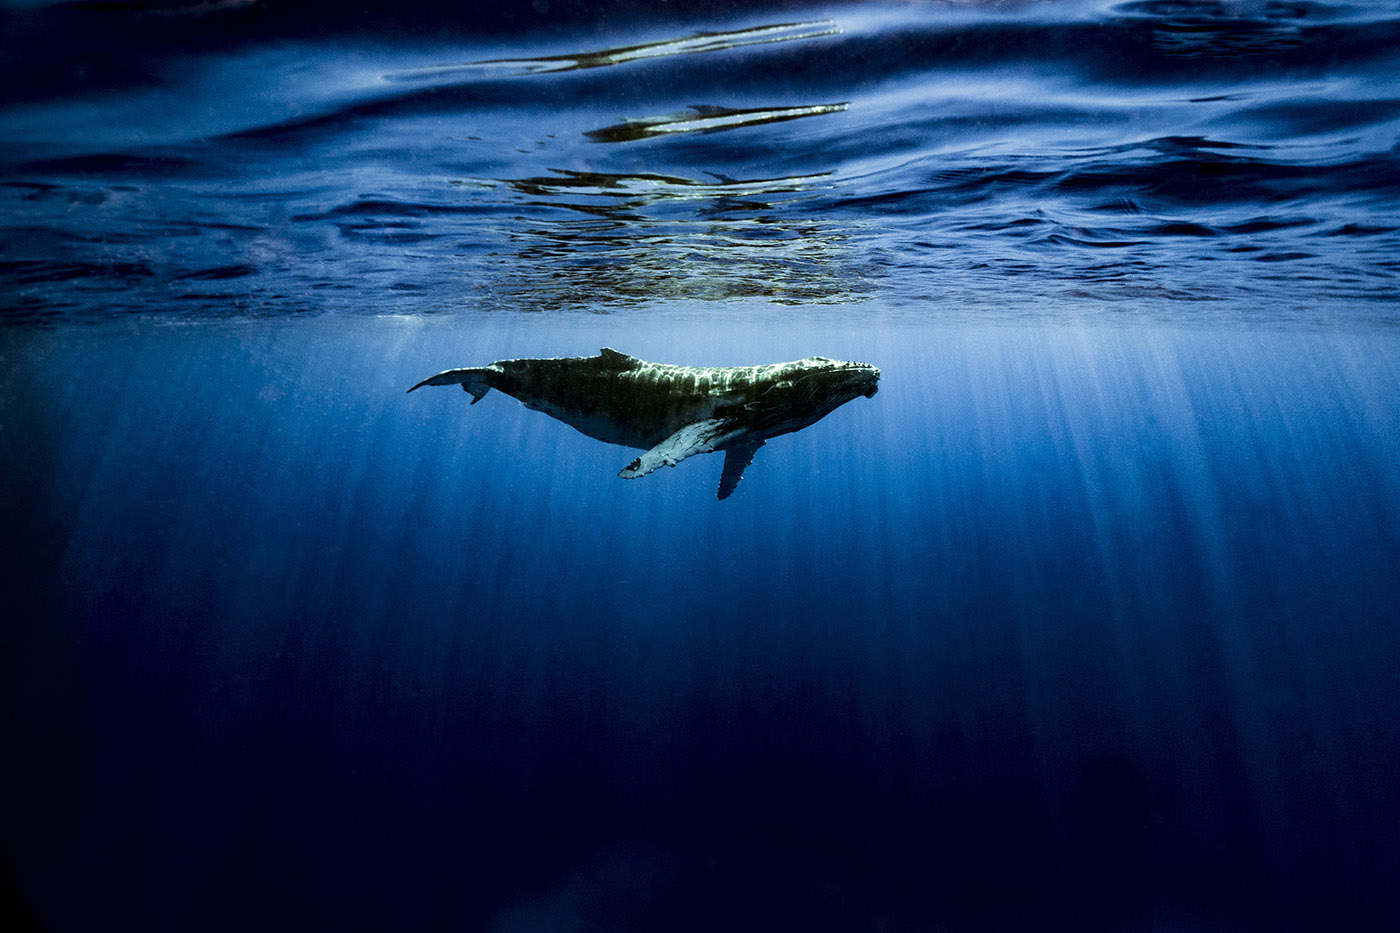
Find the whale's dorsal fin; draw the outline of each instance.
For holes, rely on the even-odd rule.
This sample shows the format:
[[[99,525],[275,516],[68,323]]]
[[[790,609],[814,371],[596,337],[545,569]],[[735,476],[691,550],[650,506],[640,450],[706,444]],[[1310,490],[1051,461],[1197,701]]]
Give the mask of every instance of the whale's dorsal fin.
[[[642,364],[642,360],[606,347],[601,349],[600,356],[604,363],[619,370],[635,368]]]
[[[765,441],[760,438],[737,443],[727,449],[718,491],[718,499],[724,500],[733,492],[742,478],[744,470],[752,461],[758,449],[764,445]]]
[[[723,443],[736,437],[743,429],[735,427],[726,419],[714,418],[688,423],[634,461],[618,474],[623,478],[636,478],[647,474],[663,466],[673,466],[693,455],[711,452]]]

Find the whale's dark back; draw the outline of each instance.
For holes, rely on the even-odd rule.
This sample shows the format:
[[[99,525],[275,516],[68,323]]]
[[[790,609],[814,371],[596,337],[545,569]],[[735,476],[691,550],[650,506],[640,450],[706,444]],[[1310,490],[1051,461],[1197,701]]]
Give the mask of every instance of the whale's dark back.
[[[646,449],[655,445],[688,422],[710,415],[717,397],[733,398],[741,405],[752,395],[752,380],[746,379],[740,369],[706,369],[651,363],[608,350],[594,357],[503,360],[491,365],[498,373],[492,386],[536,410],[542,411],[597,439],[624,446]]]

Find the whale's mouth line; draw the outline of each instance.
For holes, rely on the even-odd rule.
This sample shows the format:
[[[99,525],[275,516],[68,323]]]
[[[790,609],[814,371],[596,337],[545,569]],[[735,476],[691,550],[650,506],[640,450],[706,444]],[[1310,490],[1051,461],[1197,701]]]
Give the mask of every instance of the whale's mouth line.
[[[858,377],[857,386],[863,380],[868,380],[868,384],[861,390],[860,394],[867,398],[873,397],[877,393],[880,374],[878,369],[868,364],[860,363],[853,363],[839,370],[842,374]]]

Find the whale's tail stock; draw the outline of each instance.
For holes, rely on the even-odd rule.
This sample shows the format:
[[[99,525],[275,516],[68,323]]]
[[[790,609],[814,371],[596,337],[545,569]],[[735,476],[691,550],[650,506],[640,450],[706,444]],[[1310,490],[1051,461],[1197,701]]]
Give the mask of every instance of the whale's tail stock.
[[[427,378],[407,390],[411,392],[424,386],[436,386],[461,385],[464,390],[472,395],[472,404],[476,403],[490,391],[499,372],[491,367],[480,367],[448,370]]]

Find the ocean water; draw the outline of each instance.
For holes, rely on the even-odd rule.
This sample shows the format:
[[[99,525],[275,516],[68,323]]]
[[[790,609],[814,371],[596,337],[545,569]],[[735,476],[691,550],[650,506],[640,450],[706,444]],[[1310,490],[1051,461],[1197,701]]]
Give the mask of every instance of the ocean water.
[[[1371,930],[1400,918],[1400,78],[1400,4],[1182,0],[833,3],[544,2],[492,5],[8,2],[0,5],[0,447],[5,548],[0,658],[0,838],[8,928],[67,930]],[[701,456],[635,481],[615,476],[638,452],[600,443],[505,396],[405,390],[433,372],[518,357],[590,356],[603,346],[653,361],[722,367],[823,355],[878,365],[881,390],[761,449],[734,495],[717,501],[721,456]]]

